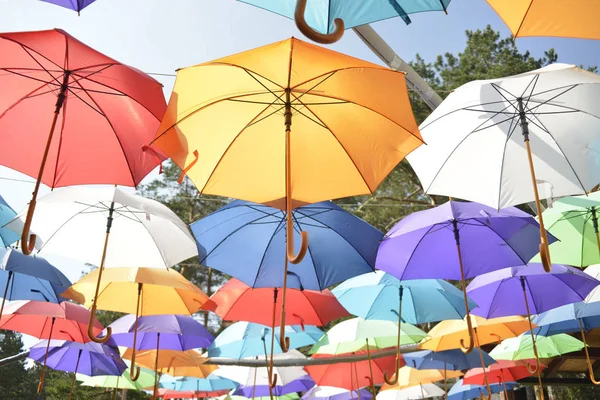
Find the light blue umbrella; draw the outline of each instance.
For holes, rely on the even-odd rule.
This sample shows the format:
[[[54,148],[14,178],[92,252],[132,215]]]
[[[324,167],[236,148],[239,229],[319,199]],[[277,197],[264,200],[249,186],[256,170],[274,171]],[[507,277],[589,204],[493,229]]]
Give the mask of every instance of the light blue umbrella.
[[[266,343],[267,353],[270,354],[271,344],[271,328],[265,325],[247,322],[237,322],[228,327],[219,334],[208,349],[208,353],[209,357],[222,357],[238,359],[262,355],[265,354],[264,348]],[[307,326],[303,328],[300,326],[285,326],[286,336],[290,338],[290,348],[298,348],[316,343],[325,333],[314,326]],[[279,343],[279,326],[275,330],[274,354],[283,353]],[[263,337],[265,341],[263,344]]]
[[[43,258],[35,256],[26,256],[15,250],[11,249],[0,253],[0,288],[4,288],[4,291],[0,293],[3,297],[0,307],[0,317],[4,307],[5,300],[32,300],[45,302],[59,303],[66,300],[59,295],[67,290],[72,284],[63,273]]]
[[[481,360],[478,352],[465,353],[458,349],[450,350],[438,352],[434,352],[430,350],[425,350],[408,353],[403,355],[406,365],[412,368],[423,370],[426,369],[449,370],[464,370],[481,367]],[[486,367],[497,362],[485,352],[481,351]]]
[[[167,390],[182,391],[195,391],[210,392],[237,388],[238,384],[228,379],[216,376],[209,375],[207,378],[181,377],[173,377],[166,375],[162,375],[159,382],[159,387],[169,389]]]
[[[465,315],[464,297],[461,291],[449,283],[440,279],[429,279],[401,281],[389,274],[379,270],[352,278],[337,286],[332,292],[349,312],[364,319],[398,321],[399,298],[400,288],[402,288],[402,321],[414,324],[442,321],[448,319],[462,319]],[[476,303],[470,302],[470,308],[476,307]]]
[[[303,1],[291,0],[239,0],[289,18],[294,18],[298,6],[299,16],[295,18],[300,31],[311,39],[323,43],[331,43],[339,40],[343,33],[343,29],[348,29],[386,19],[397,17],[401,17],[406,24],[411,24],[409,14],[431,11],[446,11],[451,0],[319,0]],[[343,20],[343,24],[340,23],[339,19]],[[303,14],[305,18],[300,18]]]
[[[463,400],[480,398],[482,395],[487,398],[487,391],[486,386],[474,385],[467,385],[463,383],[463,378],[455,383],[448,393],[447,400]],[[494,384],[489,386],[492,393],[499,393],[504,391],[504,385]],[[517,382],[506,382],[506,390],[513,390],[517,386]]]
[[[8,205],[4,199],[0,195],[0,247],[7,247],[13,243],[19,240],[19,235],[13,231],[9,229],[2,227],[7,223],[14,219],[17,215],[15,211]]]
[[[600,302],[589,303],[579,302],[561,306],[539,314],[533,318],[533,323],[542,329],[540,334],[547,336],[563,333],[580,332],[580,321],[584,331],[588,331],[600,326]]]

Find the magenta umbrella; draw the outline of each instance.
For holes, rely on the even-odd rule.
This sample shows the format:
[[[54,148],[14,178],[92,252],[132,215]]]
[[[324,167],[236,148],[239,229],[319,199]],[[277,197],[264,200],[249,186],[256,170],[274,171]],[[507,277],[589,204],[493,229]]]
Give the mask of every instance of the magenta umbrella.
[[[492,272],[477,277],[468,285],[467,294],[479,306],[473,310],[473,314],[486,318],[492,318],[517,315],[526,315],[530,324],[530,331],[536,363],[535,369],[526,363],[527,370],[532,374],[537,373],[541,392],[543,392],[540,365],[531,318],[531,314],[538,314],[564,305],[583,301],[586,297],[600,282],[589,275],[573,267],[562,265],[553,265],[551,273],[546,273],[542,264],[533,263],[529,265],[508,268]]]

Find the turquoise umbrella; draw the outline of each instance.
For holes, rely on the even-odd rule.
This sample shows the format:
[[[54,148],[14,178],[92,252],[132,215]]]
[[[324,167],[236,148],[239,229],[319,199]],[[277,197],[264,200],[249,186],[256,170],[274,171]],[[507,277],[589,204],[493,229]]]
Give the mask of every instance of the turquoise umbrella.
[[[19,235],[11,230],[2,227],[7,223],[15,218],[17,214],[6,202],[0,195],[0,247],[7,247],[18,240],[19,240]]]
[[[300,31],[313,41],[326,44],[335,42],[341,38],[344,30],[378,21],[395,17],[401,17],[406,24],[411,24],[410,14],[419,13],[429,11],[446,11],[451,0],[322,0],[318,1],[296,0],[239,0],[244,2],[295,20]]]

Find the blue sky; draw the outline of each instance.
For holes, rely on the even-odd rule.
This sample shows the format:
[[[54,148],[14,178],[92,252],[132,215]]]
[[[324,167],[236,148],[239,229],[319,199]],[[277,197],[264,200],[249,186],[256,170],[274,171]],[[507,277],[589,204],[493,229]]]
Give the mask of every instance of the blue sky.
[[[234,0],[99,0],[83,11],[81,17],[71,11],[35,0],[0,0],[0,31],[20,31],[62,28],[85,43],[118,60],[149,72],[170,74],[178,68],[196,64],[294,36],[302,38],[292,21],[279,16]],[[404,61],[409,61],[418,53],[428,61],[433,61],[439,53],[462,51],[465,43],[465,30],[483,29],[488,24],[506,36],[509,32],[501,20],[484,0],[453,0],[446,15],[442,13],[429,13],[412,16],[413,23],[407,26],[398,18],[380,22],[372,25]],[[600,65],[600,41],[548,38],[518,39],[516,43],[521,50],[528,50],[538,57],[543,56],[544,51],[554,46],[561,62],[587,65]],[[27,205],[33,187],[31,183],[10,181],[3,178],[32,180],[0,166],[0,194],[18,211]],[[333,49],[375,62],[381,63],[352,31],[347,31],[342,40],[334,45]],[[72,279],[78,279],[82,270],[82,265],[60,259],[52,260]],[[165,85],[165,95],[168,96],[174,82],[174,78],[156,76]],[[155,171],[148,179],[158,176]]]

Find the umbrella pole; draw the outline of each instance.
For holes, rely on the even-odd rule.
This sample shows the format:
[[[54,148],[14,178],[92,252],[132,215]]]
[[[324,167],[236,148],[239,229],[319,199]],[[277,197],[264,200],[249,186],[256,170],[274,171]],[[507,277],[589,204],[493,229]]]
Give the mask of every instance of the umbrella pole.
[[[263,329],[263,334],[261,335],[261,339],[263,343],[263,347],[264,351],[266,368],[267,370],[268,384],[269,394],[270,400],[273,400],[273,390],[274,386],[272,382],[271,371],[269,363],[269,358],[267,350],[266,339],[266,333]],[[272,330],[273,332],[273,327]]]
[[[596,209],[597,208],[593,207],[591,208],[592,220],[594,229],[597,243],[597,247],[600,255],[600,238],[599,227]],[[0,318],[1,316],[1,310],[0,312]]]
[[[74,390],[76,380],[76,376],[78,369],[79,364],[82,351],[81,348],[78,353],[78,355],[73,378],[72,382],[69,396],[69,400],[71,400]]]
[[[276,387],[277,379],[277,374],[273,374],[273,367],[275,335],[276,311],[276,305],[278,294],[278,289],[274,287],[274,294],[272,314],[271,339],[271,349],[269,366],[268,367],[269,383],[272,388]],[[266,349],[265,351],[265,358],[266,356]]]
[[[534,353],[536,365],[535,369],[531,367],[529,363],[526,363],[526,367],[530,374],[537,374],[541,400],[544,400],[544,393],[541,375],[541,371],[539,357],[533,327],[531,320],[531,315],[528,301],[527,297],[526,286],[524,277],[520,277],[521,286],[522,288],[527,315],[527,319],[529,323],[529,330],[531,335],[533,351]]]
[[[255,399],[256,383],[257,368],[255,366],[254,373],[253,385],[252,394],[252,400],[254,400]]]
[[[12,277],[13,273],[12,271],[9,271],[6,285],[0,308],[0,319],[2,316],[6,298],[8,293],[8,291]]]
[[[537,186],[537,182],[530,144],[528,124],[522,98],[517,98],[519,110],[520,123],[527,152],[529,166],[532,183],[540,228],[540,245],[539,247],[541,260],[545,271],[550,273],[551,269],[551,261],[548,243],[547,233],[544,224],[540,199]]]
[[[72,71],[65,70],[64,72],[63,81],[60,87],[55,106],[54,114],[44,152],[42,158],[31,201],[30,201],[23,228],[21,238],[21,247],[23,254],[28,255],[34,250],[36,241],[36,235],[34,234],[30,235],[30,228],[36,206],[36,201],[43,175],[54,133],[60,112],[66,98],[66,94],[68,89],[68,82],[71,72]]]
[[[373,396],[377,395],[375,390],[372,366],[372,362],[368,338],[366,338],[366,344],[368,360],[370,375],[366,378],[369,380],[371,391],[372,389]]]
[[[38,387],[37,393],[40,394],[42,391],[44,384],[45,372],[50,343],[52,336],[53,329],[55,321],[55,317],[52,317],[50,330],[44,358],[44,360],[42,369],[39,382]]]
[[[600,381],[596,381],[595,377],[592,364],[590,358],[585,334],[581,320],[582,319],[578,319],[579,326],[580,328],[580,332],[584,346],[584,352],[586,357],[586,361],[590,378],[591,382],[595,385],[600,385]]]
[[[460,244],[460,237],[457,220],[453,219],[452,223],[456,246],[461,278],[461,286],[465,305],[466,319],[469,336],[469,343],[466,347],[463,339],[460,340],[461,350],[465,353],[469,353],[473,350],[475,343],[473,328],[470,314],[468,296],[466,290],[466,283],[463,263]]]
[[[425,399],[425,396],[421,382],[419,385],[420,387],[422,399]]]
[[[326,34],[320,33],[309,26],[304,17],[307,1],[308,0],[297,0],[294,17],[297,27],[306,37],[315,42],[323,44],[331,44],[340,40],[344,33],[345,26],[344,21],[340,18],[336,18],[334,21],[335,29],[332,33]]]
[[[157,335],[156,347],[155,368],[155,375],[153,393],[152,400],[156,399],[158,392],[158,365],[159,357],[160,337],[160,332],[158,332]]]
[[[118,390],[119,389],[115,388],[113,394],[113,400],[117,400],[117,394]]]
[[[138,327],[139,312],[140,306],[140,302],[143,284],[138,282],[138,292],[136,310],[134,329],[134,333],[132,353],[131,359],[130,372],[130,377],[132,381],[137,381],[140,375],[140,368],[135,365],[136,353],[136,347]]]
[[[444,364],[444,381],[443,386],[444,394],[443,398],[446,399],[447,397],[447,365],[445,361]]]
[[[487,392],[487,399],[490,400],[492,395],[491,390],[489,385],[489,381],[487,375],[486,367],[481,348],[479,342],[477,332],[475,327],[474,329],[474,339],[476,343],[475,343],[478,350],[479,355],[482,368],[484,376],[484,380]],[[483,398],[483,393],[482,396]]]
[[[90,319],[88,327],[88,335],[93,342],[102,344],[107,342],[110,338],[112,334],[112,329],[110,326],[106,328],[106,333],[104,337],[96,337],[93,331],[94,321],[96,311],[99,292],[106,256],[108,243],[113,219],[114,208],[114,200],[110,205],[107,221],[106,232],[101,261],[98,271],[98,277],[94,296],[90,313]]]
[[[387,375],[387,371],[384,371],[384,381],[389,385],[395,385],[398,381],[398,371],[400,368],[400,359],[401,355],[400,351],[401,339],[401,332],[402,310],[403,286],[399,284],[399,306],[397,315],[398,315],[397,345],[397,351],[395,361],[395,368],[394,375],[391,380]]]
[[[359,383],[358,372],[356,364],[357,363],[353,363],[354,370],[354,374],[357,391],[357,399],[360,400],[361,400],[360,388]]]

